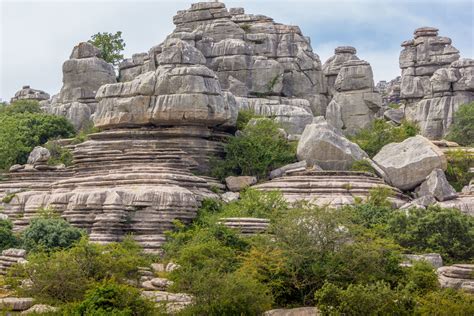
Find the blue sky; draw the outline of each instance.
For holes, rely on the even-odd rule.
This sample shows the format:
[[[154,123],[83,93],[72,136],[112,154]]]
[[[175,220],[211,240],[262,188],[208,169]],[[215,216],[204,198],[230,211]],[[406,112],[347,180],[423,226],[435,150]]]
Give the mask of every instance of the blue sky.
[[[52,95],[58,92],[62,84],[62,63],[68,58],[73,47],[78,42],[88,40],[92,34],[105,31],[110,32],[121,30],[126,43],[125,56],[130,57],[133,53],[142,52],[159,43],[173,30],[172,17],[178,10],[187,9],[193,1],[173,0],[151,1],[65,1],[44,1],[0,0],[0,98],[7,101],[23,85],[29,85],[33,88],[44,90]],[[474,58],[474,0],[427,1],[391,0],[285,0],[241,0],[237,1],[225,1],[227,7],[244,7],[248,13],[264,14],[281,23],[299,25],[305,35],[311,38],[313,50],[320,56],[323,62],[332,55],[335,47],[342,45],[351,45],[357,48],[359,57],[371,63],[376,81],[389,80],[400,74],[398,63],[401,42],[411,38],[415,28],[422,26],[434,26],[440,29],[440,35],[452,38],[454,46],[460,50],[462,57]]]

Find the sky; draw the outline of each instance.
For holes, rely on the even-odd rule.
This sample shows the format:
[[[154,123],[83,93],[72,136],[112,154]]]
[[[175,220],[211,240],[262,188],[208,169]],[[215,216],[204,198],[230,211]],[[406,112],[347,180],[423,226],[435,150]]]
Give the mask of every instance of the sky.
[[[124,55],[129,58],[133,53],[146,52],[153,46],[160,43],[174,28],[172,18],[176,11],[189,8],[193,0],[103,0],[97,1],[83,0],[61,1],[27,0],[0,0],[0,99],[9,100],[24,84],[45,91],[52,95],[58,93],[62,85],[62,63],[68,59],[74,45],[82,41],[87,41],[94,33],[122,31],[126,46]],[[401,74],[398,64],[401,42],[412,38],[414,29],[423,26],[433,26],[440,29],[440,35],[450,37],[454,46],[460,50],[461,57],[474,58],[474,0],[300,0],[224,0],[227,7],[244,7],[247,13],[262,14],[272,17],[276,22],[299,26],[305,36],[310,36],[313,49],[323,62],[333,55],[335,46],[350,45],[356,47],[358,57],[367,61],[372,65],[375,81],[392,79]]]

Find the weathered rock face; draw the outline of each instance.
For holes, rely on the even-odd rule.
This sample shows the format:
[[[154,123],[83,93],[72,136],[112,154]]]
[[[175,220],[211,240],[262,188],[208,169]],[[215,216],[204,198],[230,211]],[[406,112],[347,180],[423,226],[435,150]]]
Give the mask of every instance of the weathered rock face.
[[[401,191],[388,185],[381,179],[369,173],[344,171],[319,171],[305,170],[307,171],[296,172],[276,178],[270,181],[259,184],[252,187],[258,190],[267,191],[277,190],[281,192],[284,198],[290,203],[303,200],[322,206],[329,205],[332,207],[337,207],[350,204],[354,204],[357,198],[366,199],[369,195],[371,190],[377,187],[383,187],[391,190],[394,194],[389,199],[394,206],[399,207],[408,201],[408,197],[404,196]]]
[[[421,197],[422,196],[431,195],[435,197],[439,201],[443,201],[450,200],[454,199],[458,197],[457,193],[447,180],[443,170],[439,169],[434,169],[426,179],[420,186],[416,191],[416,194]]]
[[[219,221],[222,225],[235,230],[241,234],[246,235],[252,235],[260,233],[267,231],[270,225],[270,220],[261,218],[249,218],[240,217],[236,218],[221,218]]]
[[[439,268],[443,266],[443,261],[441,255],[437,253],[430,253],[426,254],[407,254],[403,256],[407,259],[407,261],[402,263],[403,266],[412,266],[414,261],[424,261],[430,264],[435,268]]]
[[[47,162],[51,156],[49,150],[45,148],[40,146],[36,146],[30,154],[26,163],[34,165],[35,164]]]
[[[0,256],[0,275],[4,275],[7,273],[7,269],[16,264],[26,262],[25,258],[26,256],[26,250],[20,249],[11,248],[9,249],[3,250]]]
[[[326,83],[327,87],[327,93],[329,98],[332,98],[336,92],[335,85],[336,80],[339,73],[344,63],[348,61],[355,60],[360,60],[356,55],[356,48],[349,46],[342,46],[335,49],[335,55],[329,58],[324,64],[322,68]]]
[[[64,116],[70,120],[77,129],[85,127],[94,111],[97,104],[95,97],[100,86],[107,84],[116,82],[116,76],[113,66],[100,58],[100,50],[95,47],[91,44],[83,42],[74,47],[69,60],[65,61],[63,65],[63,86],[58,96],[53,98],[50,102],[43,102],[42,104],[44,109],[53,114]]]
[[[374,90],[374,86],[372,70],[369,63],[359,60],[351,60],[342,64],[342,66],[337,76],[334,84],[335,92],[333,97],[326,110],[326,118],[331,125],[343,131],[344,134],[353,134],[361,129],[369,127],[382,106],[382,99],[380,94]]]
[[[198,50],[202,55],[201,62],[215,73],[222,89],[230,92],[240,99],[240,104],[255,104],[263,115],[280,117],[284,120],[296,122],[290,124],[294,127],[296,123],[304,124],[303,116],[307,117],[313,113],[324,114],[327,103],[325,94],[326,90],[322,75],[320,58],[313,53],[308,38],[304,37],[298,27],[275,23],[271,18],[261,15],[246,14],[242,8],[228,10],[223,3],[204,2],[193,4],[190,9],[181,11],[173,18],[176,28],[162,44],[152,47],[148,53],[137,54],[120,64],[120,80],[124,82],[129,81],[146,72],[153,71],[160,67],[168,42],[173,39],[179,39]],[[305,126],[299,126],[300,133]]]
[[[15,96],[11,98],[11,103],[18,100],[31,100],[40,101],[47,100],[51,97],[50,96],[49,94],[41,90],[36,90],[29,87],[31,86],[23,86],[22,89],[15,93]]]
[[[425,180],[428,175],[435,169],[439,168],[445,170],[447,166],[447,162],[444,153],[427,139],[422,136],[419,135],[409,138],[400,143],[392,143],[383,147],[373,160],[386,174],[386,181],[398,188],[404,190],[409,190],[414,188]]]
[[[304,160],[310,165],[316,165],[325,170],[349,170],[353,163],[358,160],[368,157],[366,153],[356,144],[351,142],[339,133],[339,131],[327,123],[322,116],[314,119],[313,123],[306,126],[297,147],[297,156],[299,160]]]
[[[246,188],[257,183],[257,178],[252,176],[240,176],[236,177],[234,176],[230,176],[225,179],[226,185],[229,190],[233,192],[237,192],[241,191]]]
[[[437,270],[438,276],[438,280],[442,288],[448,288],[461,289],[469,293],[474,293],[474,278],[473,274],[474,270],[474,264],[453,264],[455,265],[441,267]]]
[[[460,56],[458,50],[452,46],[450,38],[438,36],[438,29],[427,27],[416,29],[414,39],[402,43],[403,50],[400,55],[400,67],[402,71],[400,90],[400,97],[407,105],[405,112],[407,119],[415,122],[420,126],[422,134],[431,139],[440,139],[446,134],[453,120],[453,115],[459,106],[474,100],[474,61],[470,59],[459,60]]]
[[[300,308],[284,309],[276,309],[267,311],[262,315],[265,316],[317,316],[321,315],[320,311],[315,307],[298,307]]]

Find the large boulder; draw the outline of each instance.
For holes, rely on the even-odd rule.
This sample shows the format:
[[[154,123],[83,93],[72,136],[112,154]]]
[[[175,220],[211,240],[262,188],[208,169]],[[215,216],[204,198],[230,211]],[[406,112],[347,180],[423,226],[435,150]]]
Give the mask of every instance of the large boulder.
[[[408,190],[413,189],[425,180],[428,175],[435,169],[439,168],[446,171],[447,165],[447,161],[443,152],[436,146],[423,136],[418,135],[407,139],[400,143],[392,143],[383,147],[373,160],[386,174],[386,181],[392,185],[402,190]]]
[[[30,154],[28,158],[27,163],[32,165],[36,164],[45,163],[48,161],[51,156],[49,150],[45,148],[40,146],[36,146]]]
[[[319,310],[315,307],[297,307],[299,308],[285,309],[277,309],[271,310],[264,312],[263,316],[317,316],[321,314]]]
[[[47,100],[50,98],[49,94],[41,90],[32,89],[27,85],[28,86],[23,86],[22,89],[15,93],[15,96],[11,98],[11,103],[16,101],[19,100],[29,100],[40,101]]]
[[[430,195],[434,196],[438,201],[443,201],[455,199],[458,195],[453,187],[451,186],[446,178],[444,171],[438,168],[433,170],[423,183],[417,188],[416,192],[419,197]]]
[[[297,154],[298,160],[305,160],[310,165],[316,165],[325,170],[349,170],[354,162],[368,157],[366,153],[356,144],[351,142],[346,138],[336,129],[327,123],[322,116],[314,119],[313,123],[306,126],[297,147]]]
[[[474,264],[455,264],[451,266],[445,266],[438,268],[437,272],[438,276],[438,280],[442,288],[449,288],[460,289],[465,291],[469,293],[474,293]]]

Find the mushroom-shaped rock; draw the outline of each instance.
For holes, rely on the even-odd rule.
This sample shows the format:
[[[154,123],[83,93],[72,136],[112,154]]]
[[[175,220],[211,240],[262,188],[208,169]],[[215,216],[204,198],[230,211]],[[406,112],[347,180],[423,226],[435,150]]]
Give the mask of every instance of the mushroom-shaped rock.
[[[11,99],[10,103],[14,102],[18,100],[31,100],[40,101],[47,100],[51,97],[50,96],[49,94],[41,90],[38,90],[30,88],[30,86],[23,86],[22,89],[15,93],[15,96]]]
[[[351,142],[343,136],[333,127],[326,122],[323,117],[316,117],[312,124],[306,126],[298,144],[297,151],[297,156],[300,161],[305,160],[310,166],[317,165],[326,170],[349,170],[353,163],[369,156],[356,144]]]
[[[418,135],[409,138],[400,143],[392,143],[383,147],[373,160],[386,174],[386,180],[394,186],[402,190],[408,190],[413,189],[425,180],[428,175],[435,169],[439,168],[443,170],[447,169],[447,162],[444,153],[436,146],[423,136]]]

